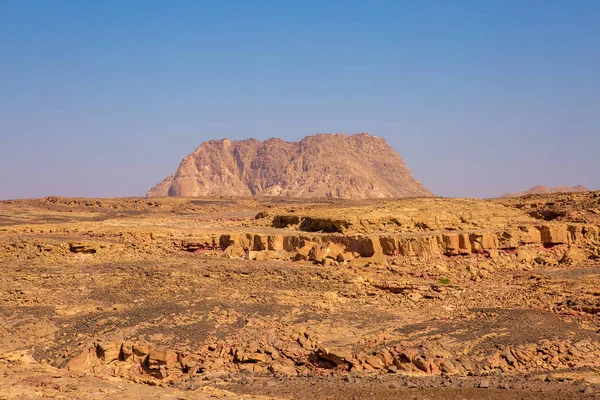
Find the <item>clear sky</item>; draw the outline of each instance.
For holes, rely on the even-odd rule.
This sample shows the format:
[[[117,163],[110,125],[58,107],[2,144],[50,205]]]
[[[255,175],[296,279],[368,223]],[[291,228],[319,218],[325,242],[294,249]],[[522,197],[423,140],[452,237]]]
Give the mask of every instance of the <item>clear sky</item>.
[[[1,0],[0,5],[0,199],[54,195],[75,196],[141,196],[158,181],[175,171],[181,159],[205,140],[279,137],[297,141],[305,135],[326,132],[367,132],[383,137],[401,154],[414,176],[439,196],[490,197],[540,184],[551,186],[582,184],[600,190],[600,0],[538,0],[287,1],[238,0],[211,1],[105,0],[101,1]]]

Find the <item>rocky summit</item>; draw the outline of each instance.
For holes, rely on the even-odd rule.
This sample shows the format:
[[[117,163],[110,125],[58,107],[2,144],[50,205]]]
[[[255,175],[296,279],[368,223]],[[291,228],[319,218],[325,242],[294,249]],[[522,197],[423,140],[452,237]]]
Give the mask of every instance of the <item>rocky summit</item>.
[[[194,152],[183,159],[176,172],[157,184],[147,193],[147,197],[176,196],[191,197],[214,196],[273,196],[311,198],[320,197],[355,199],[433,196],[431,192],[412,176],[399,154],[390,147],[384,139],[365,133],[351,135],[341,134],[320,134],[306,137],[298,142],[288,142],[275,138],[263,142],[253,139],[240,141],[214,140],[202,143]]]
[[[528,195],[539,195],[557,193],[566,193],[587,192],[590,190],[584,186],[580,185],[571,187],[567,186],[559,186],[551,188],[543,185],[536,185],[528,190],[521,192],[505,194],[499,197],[503,198],[507,198],[518,197]]]

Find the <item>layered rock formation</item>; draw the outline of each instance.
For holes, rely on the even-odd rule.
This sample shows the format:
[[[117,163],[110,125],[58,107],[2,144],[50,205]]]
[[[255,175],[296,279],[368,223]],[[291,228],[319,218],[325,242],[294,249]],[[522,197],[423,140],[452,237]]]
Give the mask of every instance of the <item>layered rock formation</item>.
[[[528,195],[539,195],[557,193],[585,192],[589,192],[589,189],[581,185],[571,187],[565,186],[559,186],[551,188],[543,185],[538,185],[533,187],[528,190],[521,192],[511,193],[500,196],[500,198],[507,198],[518,197]]]
[[[299,142],[288,142],[274,138],[263,142],[253,139],[240,141],[220,140],[204,142],[194,152],[183,159],[176,173],[166,178],[148,192],[147,197],[168,196],[275,196],[310,198],[321,197],[357,199],[432,196],[431,192],[413,177],[400,156],[381,138],[364,133],[349,136],[344,134],[322,134],[306,137]]]

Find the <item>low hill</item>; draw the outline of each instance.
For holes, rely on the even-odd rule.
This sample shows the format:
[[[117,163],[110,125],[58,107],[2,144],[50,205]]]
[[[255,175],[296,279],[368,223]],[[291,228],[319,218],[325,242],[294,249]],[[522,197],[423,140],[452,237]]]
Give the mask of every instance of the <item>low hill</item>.
[[[543,185],[538,185],[533,187],[526,191],[514,193],[505,194],[499,197],[502,198],[507,198],[518,197],[526,195],[541,194],[563,193],[576,192],[587,192],[590,190],[585,187],[580,185],[571,187],[565,186],[559,186],[551,188]]]

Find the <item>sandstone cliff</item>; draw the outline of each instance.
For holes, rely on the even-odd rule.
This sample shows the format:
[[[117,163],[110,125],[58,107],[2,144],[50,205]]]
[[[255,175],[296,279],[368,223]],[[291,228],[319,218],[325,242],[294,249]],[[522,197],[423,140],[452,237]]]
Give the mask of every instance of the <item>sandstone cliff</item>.
[[[263,142],[253,139],[240,141],[218,140],[204,142],[191,154],[183,159],[176,173],[166,178],[148,192],[147,197],[169,196],[246,196],[325,197],[354,199],[433,196],[421,183],[414,179],[399,154],[392,149],[383,138],[362,133],[353,135],[337,134],[322,134],[306,137],[298,142],[288,142],[274,138]]]
[[[531,195],[538,194],[536,195],[557,193],[582,192],[587,192],[590,190],[585,187],[580,185],[571,187],[565,186],[559,186],[552,188],[542,185],[538,185],[533,187],[526,191],[514,193],[505,194],[499,197],[502,198],[507,198],[518,197],[526,195]]]

